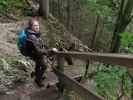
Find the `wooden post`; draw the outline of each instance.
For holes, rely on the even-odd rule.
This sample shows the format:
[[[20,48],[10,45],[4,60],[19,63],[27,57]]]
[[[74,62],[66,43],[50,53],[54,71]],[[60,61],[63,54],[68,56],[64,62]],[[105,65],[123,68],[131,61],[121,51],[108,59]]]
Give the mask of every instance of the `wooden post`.
[[[86,65],[85,69],[84,78],[87,78],[88,74],[88,69],[90,64],[90,60],[88,60],[87,62],[86,60]]]
[[[59,72],[64,72],[64,58],[62,56],[58,56],[57,58],[58,62],[57,70],[61,71]],[[59,96],[63,95],[64,89],[64,85],[63,81],[61,81],[60,77],[58,77],[59,81],[59,83],[57,84],[59,91]]]
[[[81,83],[87,82],[86,81],[88,77],[88,71],[90,64],[90,60],[86,60],[86,62],[84,63],[86,63],[85,67],[85,71],[84,74],[79,81]]]
[[[40,7],[39,8],[39,14],[42,15],[46,20],[48,18],[49,14],[49,0],[40,0],[39,3]]]

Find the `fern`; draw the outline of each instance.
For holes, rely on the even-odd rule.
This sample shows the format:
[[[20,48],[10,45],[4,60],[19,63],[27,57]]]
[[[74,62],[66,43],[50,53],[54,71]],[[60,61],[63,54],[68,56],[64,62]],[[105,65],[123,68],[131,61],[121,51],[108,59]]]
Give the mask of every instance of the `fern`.
[[[127,69],[119,67],[120,66],[113,66],[111,65],[107,66],[103,64],[100,64],[100,65],[96,67],[98,68],[97,71],[95,78],[96,84],[96,89],[99,94],[104,97],[106,98],[104,99],[111,100],[117,100],[118,96],[118,93],[123,91],[120,90],[122,89],[121,88],[120,84],[122,84],[123,89],[124,87],[123,93],[124,91],[124,95],[129,97],[130,99],[131,97],[132,91],[132,87],[133,85],[130,77],[129,77]],[[123,84],[122,82],[123,80]]]
[[[129,53],[133,53],[133,33],[125,32],[124,32],[120,34],[121,38],[121,49],[123,49],[129,52]]]
[[[25,1],[26,0],[0,0],[0,16],[3,16],[8,14],[13,13],[13,14],[17,12],[17,11],[21,11],[22,13],[28,9],[29,9],[29,7]]]

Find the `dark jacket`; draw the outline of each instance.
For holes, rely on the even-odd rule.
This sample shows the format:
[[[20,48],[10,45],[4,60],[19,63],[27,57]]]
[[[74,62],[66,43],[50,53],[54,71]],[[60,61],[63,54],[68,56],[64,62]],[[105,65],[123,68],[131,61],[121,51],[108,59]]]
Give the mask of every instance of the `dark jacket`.
[[[45,44],[44,46],[42,39],[40,37],[40,33],[37,33],[29,29],[27,30],[28,34],[26,40],[25,49],[27,56],[34,57],[35,58],[43,56],[41,55],[46,55],[48,52],[48,48]]]

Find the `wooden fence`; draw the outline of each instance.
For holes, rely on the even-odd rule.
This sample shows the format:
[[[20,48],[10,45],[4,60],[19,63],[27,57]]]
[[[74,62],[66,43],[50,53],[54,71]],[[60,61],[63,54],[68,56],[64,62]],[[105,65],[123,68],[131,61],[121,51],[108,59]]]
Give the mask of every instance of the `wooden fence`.
[[[71,78],[67,76],[63,73],[64,69],[63,64],[65,55],[66,56],[68,56],[73,57],[78,59],[87,61],[90,60],[96,61],[108,64],[112,64],[119,65],[129,68],[132,68],[133,66],[133,55],[131,54],[132,55],[123,54],[119,54],[103,53],[99,53],[83,52],[84,53],[78,52],[56,52],[55,55],[57,56],[58,60],[58,66],[56,70],[55,68],[55,73],[56,73],[59,79],[59,88],[60,92],[64,92],[63,91],[64,88],[72,90],[76,92],[83,97],[84,100],[104,100],[104,99],[91,91],[87,90],[86,88],[76,81]]]

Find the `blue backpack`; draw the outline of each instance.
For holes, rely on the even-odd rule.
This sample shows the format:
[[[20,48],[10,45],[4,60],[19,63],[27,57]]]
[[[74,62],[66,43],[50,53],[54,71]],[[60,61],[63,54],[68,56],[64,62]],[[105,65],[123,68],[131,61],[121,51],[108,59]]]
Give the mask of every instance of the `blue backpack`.
[[[19,49],[23,48],[24,47],[27,35],[27,33],[24,29],[23,31],[19,32],[18,41],[18,45]]]

